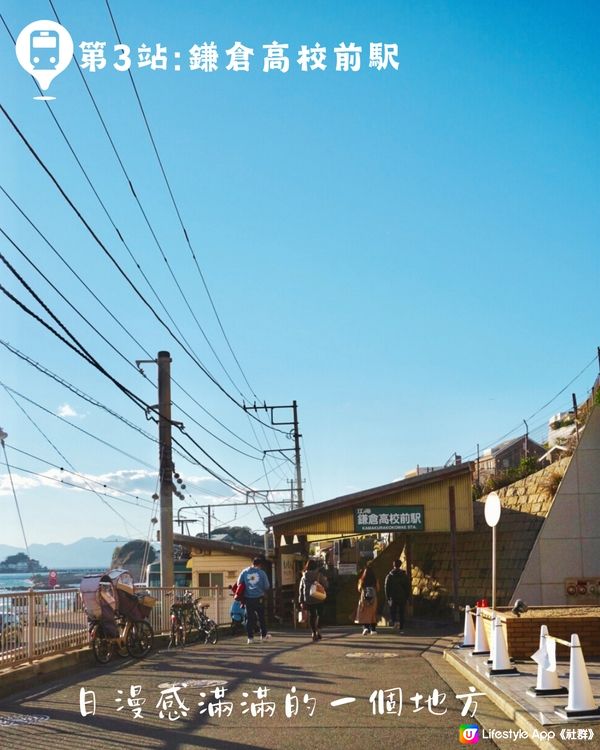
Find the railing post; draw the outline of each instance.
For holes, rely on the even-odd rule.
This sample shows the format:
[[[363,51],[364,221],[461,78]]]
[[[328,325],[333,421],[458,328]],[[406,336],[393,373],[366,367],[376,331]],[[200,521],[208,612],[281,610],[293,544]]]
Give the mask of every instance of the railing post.
[[[33,660],[35,655],[35,596],[32,588],[27,593],[27,605],[26,609],[27,613],[27,657],[29,660]]]

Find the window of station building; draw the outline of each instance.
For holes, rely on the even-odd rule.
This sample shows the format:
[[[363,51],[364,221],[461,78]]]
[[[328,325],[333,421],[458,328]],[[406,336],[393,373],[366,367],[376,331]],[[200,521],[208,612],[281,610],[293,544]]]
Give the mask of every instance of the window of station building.
[[[223,587],[224,579],[224,574],[221,572],[212,572],[208,573],[198,573],[198,584],[200,588],[200,592],[199,593],[201,597],[210,597],[214,591],[214,587]]]

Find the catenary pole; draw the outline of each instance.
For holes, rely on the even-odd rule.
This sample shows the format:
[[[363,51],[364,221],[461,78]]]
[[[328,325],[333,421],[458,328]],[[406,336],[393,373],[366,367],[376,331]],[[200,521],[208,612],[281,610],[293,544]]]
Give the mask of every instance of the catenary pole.
[[[297,501],[297,507],[299,508],[303,507],[303,488],[301,472],[300,453],[300,436],[298,426],[297,403],[295,399],[293,403],[294,439],[295,447],[296,485]]]

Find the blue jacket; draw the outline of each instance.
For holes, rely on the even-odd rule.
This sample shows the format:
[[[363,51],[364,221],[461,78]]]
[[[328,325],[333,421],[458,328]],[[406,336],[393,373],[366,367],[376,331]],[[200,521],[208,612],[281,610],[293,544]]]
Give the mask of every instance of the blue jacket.
[[[270,584],[267,576],[263,569],[252,566],[250,566],[242,571],[238,579],[238,583],[244,583],[245,587],[244,595],[246,599],[261,598],[270,588]]]

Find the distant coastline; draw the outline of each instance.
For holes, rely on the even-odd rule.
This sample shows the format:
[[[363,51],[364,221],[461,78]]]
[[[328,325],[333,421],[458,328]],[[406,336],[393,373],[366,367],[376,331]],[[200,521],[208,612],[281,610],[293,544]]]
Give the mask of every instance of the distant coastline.
[[[50,588],[48,580],[48,571],[30,574],[26,572],[14,573],[0,572],[0,592],[9,592],[27,590],[32,588],[39,590],[46,590]],[[74,568],[58,568],[54,569],[57,575],[57,584],[59,588],[67,587],[69,588],[79,584],[83,576],[90,574],[103,572],[107,569],[104,567],[95,567],[91,568],[78,567]]]

